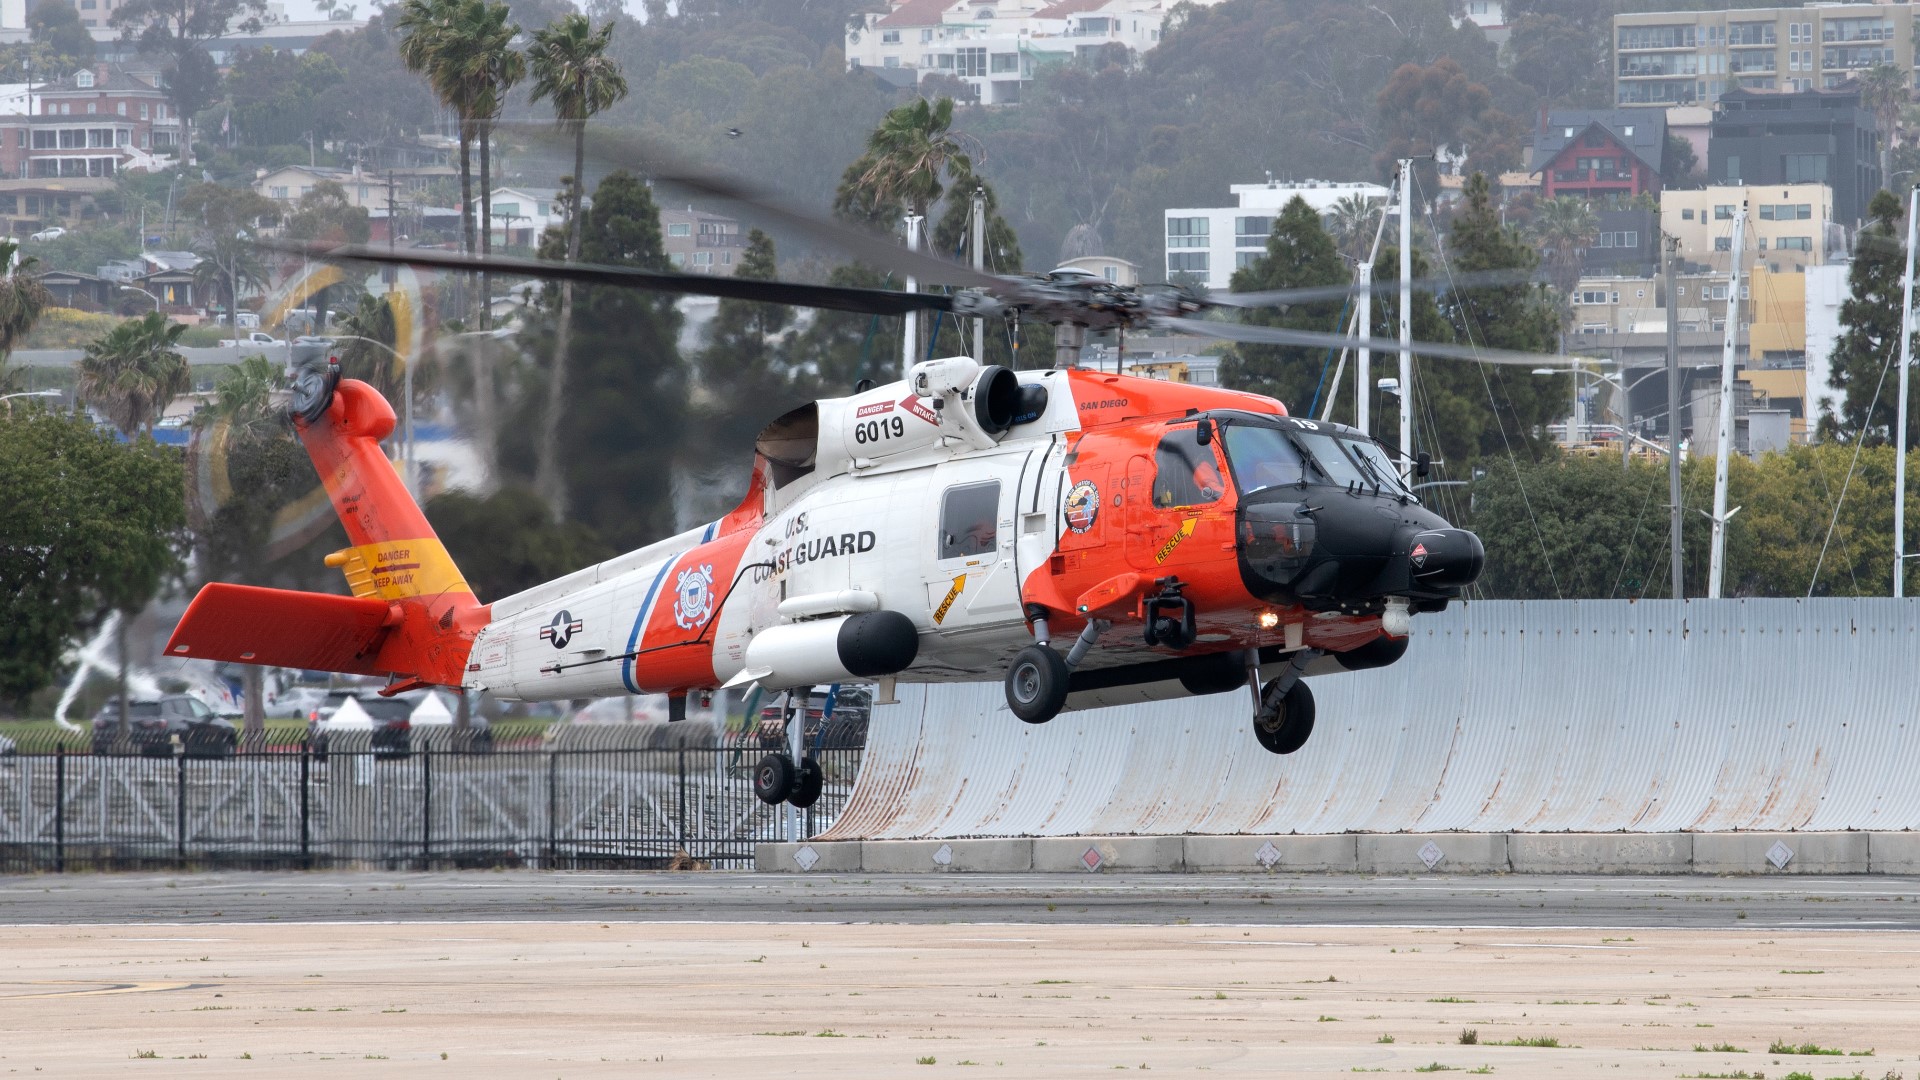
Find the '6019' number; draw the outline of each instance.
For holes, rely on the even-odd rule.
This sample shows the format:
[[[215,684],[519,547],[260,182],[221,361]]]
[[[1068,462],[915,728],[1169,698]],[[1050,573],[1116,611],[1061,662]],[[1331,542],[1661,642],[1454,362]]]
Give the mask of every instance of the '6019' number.
[[[865,444],[903,436],[905,426],[902,418],[895,417],[863,422],[855,424],[854,433],[856,443]]]

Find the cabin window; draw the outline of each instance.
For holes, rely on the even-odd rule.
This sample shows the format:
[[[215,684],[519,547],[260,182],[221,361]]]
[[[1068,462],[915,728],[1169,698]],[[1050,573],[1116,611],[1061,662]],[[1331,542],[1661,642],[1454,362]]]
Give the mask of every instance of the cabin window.
[[[1211,445],[1201,446],[1198,437],[1199,425],[1187,425],[1170,430],[1162,439],[1156,451],[1156,476],[1153,489],[1153,505],[1164,508],[1207,505],[1218,502],[1224,492],[1224,481]]]
[[[949,489],[943,497],[939,543],[939,559],[947,559],[993,554],[997,547],[997,523],[999,511],[1000,482],[993,481],[959,486]]]

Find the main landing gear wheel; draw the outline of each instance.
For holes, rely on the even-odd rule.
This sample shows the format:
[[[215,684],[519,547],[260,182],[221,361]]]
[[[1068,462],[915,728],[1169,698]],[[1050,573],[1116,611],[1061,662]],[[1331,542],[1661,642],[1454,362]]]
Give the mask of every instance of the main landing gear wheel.
[[[801,763],[794,789],[787,799],[791,805],[799,809],[809,808],[818,800],[823,790],[824,778],[821,767],[815,758],[807,757]]]
[[[1020,719],[1031,724],[1043,723],[1053,718],[1065,704],[1069,688],[1070,672],[1064,659],[1049,646],[1034,644],[1026,647],[1016,654],[1005,678],[1005,693],[1010,710]]]
[[[753,775],[753,787],[756,797],[768,805],[778,805],[785,801],[794,793],[799,780],[799,773],[791,758],[784,754],[770,753],[763,756],[755,767]]]
[[[1308,740],[1314,727],[1315,705],[1311,692],[1305,682],[1296,680],[1291,688],[1283,693],[1278,692],[1280,679],[1268,683],[1262,694],[1262,703],[1254,718],[1254,733],[1261,746],[1270,752],[1283,755],[1298,751]]]

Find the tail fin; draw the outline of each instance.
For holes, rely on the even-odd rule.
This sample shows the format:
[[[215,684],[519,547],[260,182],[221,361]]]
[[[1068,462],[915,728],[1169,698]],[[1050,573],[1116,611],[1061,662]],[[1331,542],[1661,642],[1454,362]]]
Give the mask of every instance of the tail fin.
[[[397,690],[422,685],[460,685],[475,634],[489,622],[489,610],[479,602],[378,444],[393,431],[396,417],[390,404],[368,384],[349,379],[332,388],[329,399],[294,422],[347,534],[350,546],[328,556],[326,564],[343,570],[353,598],[210,583],[195,597],[167,645],[168,654],[178,657],[293,666],[394,677]]]

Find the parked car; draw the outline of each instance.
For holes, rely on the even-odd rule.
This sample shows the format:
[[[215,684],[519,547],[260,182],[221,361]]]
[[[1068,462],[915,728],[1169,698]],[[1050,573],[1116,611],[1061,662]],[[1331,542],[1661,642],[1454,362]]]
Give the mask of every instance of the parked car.
[[[237,346],[260,347],[284,347],[287,343],[283,340],[275,338],[270,334],[257,330],[246,334],[238,340],[229,338],[219,340],[217,347],[224,348],[232,348]]]
[[[37,242],[44,242],[54,240],[64,236],[67,231],[63,227],[53,226],[30,235],[30,240]]]
[[[236,752],[240,732],[231,721],[218,715],[198,699],[182,693],[148,701],[130,701],[127,706],[130,744],[126,749],[148,756],[171,756],[176,736],[185,755],[193,757],[226,757]],[[110,697],[92,721],[92,746],[94,754],[118,753],[119,699]]]
[[[264,709],[264,716],[300,719],[310,718],[316,709],[326,702],[329,693],[326,689],[318,687],[294,686],[285,688],[267,700]]]
[[[371,731],[371,750],[379,756],[401,756],[410,752],[412,732],[416,724],[422,728],[452,724],[457,703],[451,700],[451,695],[436,691],[418,691],[387,698],[364,689],[342,689],[328,692],[326,698],[309,716],[308,740],[317,755],[326,756],[332,736],[352,731]],[[486,718],[476,709],[471,715],[471,727],[474,734],[472,748],[484,751],[493,749],[493,738]],[[441,708],[421,710],[424,699],[430,694],[437,697]],[[340,715],[349,699],[357,706],[345,716]]]

